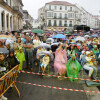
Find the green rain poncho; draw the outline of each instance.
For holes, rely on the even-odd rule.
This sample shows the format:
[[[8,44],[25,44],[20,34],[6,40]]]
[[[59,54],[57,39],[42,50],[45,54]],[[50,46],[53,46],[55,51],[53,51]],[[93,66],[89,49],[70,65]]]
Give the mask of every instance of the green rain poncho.
[[[72,81],[76,79],[71,79],[73,78],[77,78],[77,76],[81,68],[81,65],[80,64],[76,59],[75,55],[71,55],[73,56],[68,60],[66,67],[67,67],[67,76],[70,77],[72,78],[69,78],[71,82]],[[73,62],[72,58],[75,57],[75,60]]]
[[[20,63],[19,66],[19,70],[22,70],[23,62],[24,60],[25,62],[25,57],[24,52],[20,52],[20,50],[23,48],[21,47],[20,46],[18,53],[17,52],[16,56],[18,59]]]

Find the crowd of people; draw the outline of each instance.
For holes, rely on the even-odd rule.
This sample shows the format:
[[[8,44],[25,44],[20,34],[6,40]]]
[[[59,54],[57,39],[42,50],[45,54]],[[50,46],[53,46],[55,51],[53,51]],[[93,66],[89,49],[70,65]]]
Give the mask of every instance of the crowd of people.
[[[87,35],[81,34],[83,35],[76,36],[72,34],[73,35],[66,36],[66,38],[64,39],[59,39],[45,36],[47,35],[45,34],[42,36],[40,36],[36,33],[32,34],[30,33],[18,34],[16,31],[14,34],[10,33],[8,33],[9,39],[4,40],[0,40],[0,48],[2,48],[6,49],[7,52],[6,53],[1,50],[0,51],[0,77],[1,77],[17,65],[19,65],[19,70],[27,70],[27,69],[33,72],[35,67],[35,66],[39,67],[39,72],[46,73],[46,69],[52,67],[59,77],[57,78],[61,79],[60,75],[61,76],[65,76],[66,75],[69,77],[70,81],[75,81],[77,80],[72,78],[77,78],[80,71],[84,69],[85,70],[90,72],[88,72],[88,76],[89,80],[96,79],[97,79],[97,76],[98,66],[100,63],[100,36],[98,37],[91,37],[91,34]],[[75,39],[78,37],[79,39],[79,36],[84,37],[84,40],[79,40]],[[2,96],[0,100],[7,100],[7,98],[3,96]],[[49,41],[45,41],[48,39],[49,39]],[[4,35],[6,34],[2,34],[0,35]]]

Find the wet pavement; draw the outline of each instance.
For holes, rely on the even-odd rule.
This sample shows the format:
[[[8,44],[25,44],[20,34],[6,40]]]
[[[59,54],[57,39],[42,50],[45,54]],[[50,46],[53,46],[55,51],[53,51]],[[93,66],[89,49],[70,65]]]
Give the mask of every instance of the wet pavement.
[[[91,97],[91,95],[87,95],[90,93],[78,92],[67,91],[61,90],[53,89],[41,87],[29,85],[22,84],[20,83],[16,83],[17,86],[21,94],[21,95],[19,98],[17,92],[14,88],[11,93],[10,91],[9,93],[9,91],[4,95],[9,98],[7,99],[9,100],[92,100]],[[91,89],[90,87],[86,87],[85,82],[79,82],[81,81],[75,82],[71,82],[67,79],[58,80],[60,79],[53,77],[49,77],[36,75],[21,73],[19,74],[18,75],[17,81],[18,79],[18,81],[30,83],[43,85],[50,86],[65,88],[71,89],[75,89],[82,90],[87,89],[87,90]],[[38,72],[39,68],[37,67],[35,67],[34,70],[34,72]],[[50,67],[50,72],[52,69],[52,74],[55,74],[52,67],[51,69]],[[94,87],[92,91],[96,90],[94,89]],[[95,99],[98,100],[100,99]],[[85,89],[84,87],[85,85]]]

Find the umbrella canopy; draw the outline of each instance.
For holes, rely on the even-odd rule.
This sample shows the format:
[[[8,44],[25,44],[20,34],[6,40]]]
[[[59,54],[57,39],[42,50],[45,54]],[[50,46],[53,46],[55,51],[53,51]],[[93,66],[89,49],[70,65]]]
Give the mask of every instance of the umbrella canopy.
[[[66,38],[66,36],[62,34],[58,34],[52,38],[55,38],[59,39],[62,38]]]
[[[50,56],[53,61],[53,55],[48,51],[43,51],[37,54],[37,56],[41,55],[39,56],[44,55],[46,54]]]
[[[77,41],[83,41],[81,42],[85,41],[85,38],[83,37],[78,37],[74,40]]]
[[[56,38],[56,35],[54,35],[50,38]]]
[[[90,36],[94,38],[99,36],[96,34]]]
[[[80,34],[73,34],[73,36],[78,36]]]
[[[9,38],[9,39],[12,38],[7,35],[0,35],[0,39],[4,39],[5,40]]]
[[[88,35],[83,36],[86,38],[87,37],[91,37]]]
[[[54,39],[50,38],[49,37],[46,41],[46,43],[53,43],[54,41]]]
[[[58,47],[59,43],[52,43],[51,46],[56,45],[57,45]]]
[[[4,52],[2,53],[7,54],[9,53],[9,49],[8,51],[6,47],[3,48],[0,48],[0,52]]]
[[[43,33],[44,33],[43,30],[39,29],[35,29],[31,31],[34,33],[40,33],[38,34]]]
[[[66,32],[66,34],[70,34],[70,32]]]
[[[41,47],[46,48],[51,48],[51,46],[50,45],[45,43],[41,43],[37,48]]]

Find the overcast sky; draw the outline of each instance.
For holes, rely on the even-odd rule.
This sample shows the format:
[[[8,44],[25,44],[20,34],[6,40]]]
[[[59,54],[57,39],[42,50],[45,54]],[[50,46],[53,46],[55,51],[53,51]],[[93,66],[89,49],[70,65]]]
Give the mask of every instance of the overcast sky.
[[[57,1],[65,1],[75,4],[76,3],[82,6],[83,7],[89,12],[95,15],[99,14],[100,16],[99,10],[100,12],[100,0],[54,0]],[[45,3],[52,1],[55,1],[53,0],[22,0],[22,1],[24,5],[24,9],[23,7],[24,10],[28,10],[29,13],[35,20],[38,16],[38,9],[45,5]]]

